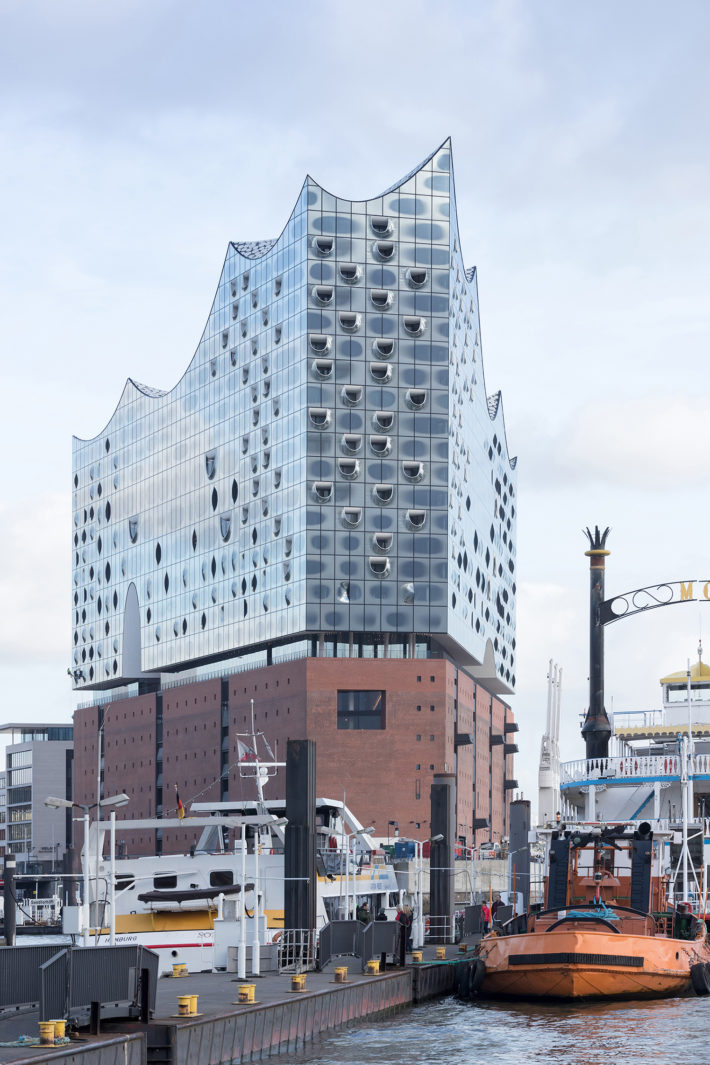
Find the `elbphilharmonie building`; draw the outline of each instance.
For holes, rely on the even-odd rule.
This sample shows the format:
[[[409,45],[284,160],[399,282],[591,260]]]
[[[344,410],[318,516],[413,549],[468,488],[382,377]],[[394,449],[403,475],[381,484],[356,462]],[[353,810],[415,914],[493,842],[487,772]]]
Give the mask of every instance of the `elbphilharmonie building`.
[[[73,505],[72,670],[76,688],[105,689],[238,656],[267,652],[269,662],[305,646],[323,656],[409,658],[441,652],[497,693],[511,692],[515,683],[516,507],[515,460],[509,457],[499,393],[488,395],[484,379],[476,271],[464,264],[458,228],[450,143],[446,141],[416,169],[379,196],[357,202],[337,197],[308,177],[278,239],[229,244],[202,338],[183,375],[167,392],[129,379],[109,421],[94,438],[73,442]]]

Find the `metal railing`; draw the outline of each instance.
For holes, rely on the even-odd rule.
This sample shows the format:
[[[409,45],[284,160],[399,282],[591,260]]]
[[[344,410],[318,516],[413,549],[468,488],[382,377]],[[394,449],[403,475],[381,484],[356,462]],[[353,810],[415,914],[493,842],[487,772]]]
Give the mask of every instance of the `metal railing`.
[[[149,983],[149,1008],[155,1010],[159,961],[158,954],[142,946],[67,948],[57,951],[40,966],[38,971],[40,1019],[45,1020],[55,1017],[67,1017],[72,1010],[88,1009],[92,1002],[109,1003],[121,1002],[137,1007],[139,1003],[139,986],[142,972],[147,971]],[[31,948],[19,948],[24,953]]]
[[[560,765],[560,782],[562,786],[578,783],[592,783],[596,780],[603,781],[611,779],[622,781],[636,778],[667,779],[679,778],[681,765],[679,755],[632,755],[565,762]],[[710,775],[710,754],[695,754],[691,760],[690,773],[694,776]]]
[[[278,970],[282,972],[301,972],[316,969],[318,954],[318,930],[298,929],[285,929],[278,943]]]

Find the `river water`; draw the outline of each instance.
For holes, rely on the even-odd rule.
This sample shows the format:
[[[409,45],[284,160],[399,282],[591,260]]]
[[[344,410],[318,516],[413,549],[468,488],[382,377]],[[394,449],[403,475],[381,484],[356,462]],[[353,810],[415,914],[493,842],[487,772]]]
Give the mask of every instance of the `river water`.
[[[485,1002],[465,1003],[449,998],[412,1008],[386,1021],[354,1027],[323,1038],[302,1053],[286,1058],[292,1065],[452,1065],[575,1065],[710,1065],[710,998],[690,997],[641,1002],[576,1005],[540,1005]]]

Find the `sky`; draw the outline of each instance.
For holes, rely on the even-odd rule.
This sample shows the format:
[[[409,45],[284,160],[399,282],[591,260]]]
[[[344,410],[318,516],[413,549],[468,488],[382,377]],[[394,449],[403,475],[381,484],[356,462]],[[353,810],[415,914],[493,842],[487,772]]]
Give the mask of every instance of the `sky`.
[[[451,134],[463,259],[477,270],[487,391],[502,390],[508,445],[518,460],[517,692],[510,700],[520,725],[517,775],[526,797],[535,800],[549,658],[562,667],[562,757],[582,757],[579,721],[588,701],[588,572],[584,526],[611,526],[606,592],[614,594],[668,580],[710,578],[707,542],[710,508],[709,346],[710,142],[707,133],[709,6],[704,2],[512,0],[269,3],[108,0],[0,0],[0,356],[2,367],[0,538],[0,666],[3,720],[68,721],[75,703],[67,673],[71,636],[71,436],[93,437],[110,417],[127,376],[166,389],[180,378],[201,336],[228,241],[275,237],[286,222],[306,174],[344,198],[371,198],[399,179]],[[659,678],[696,658],[699,637],[706,634],[710,661],[710,605],[683,604],[615,623],[606,632],[607,709],[645,709],[660,705]]]

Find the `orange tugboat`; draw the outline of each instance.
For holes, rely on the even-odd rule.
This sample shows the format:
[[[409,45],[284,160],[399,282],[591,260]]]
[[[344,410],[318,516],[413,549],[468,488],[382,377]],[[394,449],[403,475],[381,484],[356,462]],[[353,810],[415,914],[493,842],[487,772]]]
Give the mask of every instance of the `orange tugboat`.
[[[479,967],[480,995],[565,999],[662,997],[689,993],[710,994],[710,950],[704,919],[693,914],[690,902],[680,902],[672,909],[667,902],[668,878],[663,869],[663,842],[669,833],[654,834],[646,821],[633,830],[622,824],[610,828],[580,824],[569,830],[552,831],[548,842],[545,910],[516,917],[481,941],[477,953],[485,968]]]

